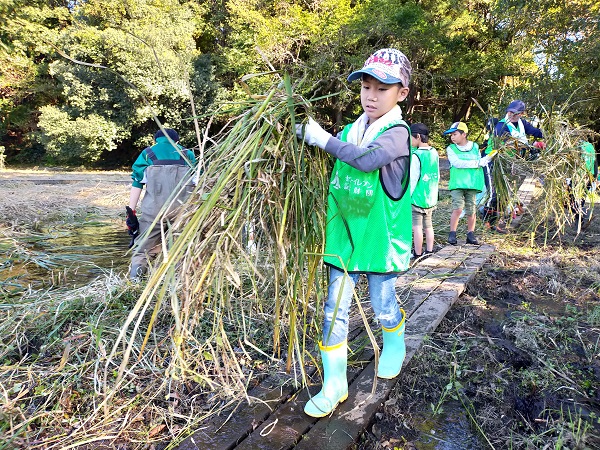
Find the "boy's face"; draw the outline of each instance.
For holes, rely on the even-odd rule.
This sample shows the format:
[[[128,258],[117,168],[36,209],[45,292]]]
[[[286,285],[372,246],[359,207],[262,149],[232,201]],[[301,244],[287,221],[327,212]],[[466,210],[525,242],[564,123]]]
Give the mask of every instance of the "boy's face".
[[[510,112],[510,111],[507,113],[510,121],[514,121],[515,122],[522,118],[524,114],[524,112],[518,113]]]
[[[465,145],[467,142],[467,138],[465,133],[459,130],[456,130],[450,134],[451,141],[455,144],[458,145]]]
[[[368,75],[363,75],[361,89],[361,104],[368,118],[369,125],[381,117],[388,112],[399,102],[405,99],[408,95],[409,89],[401,86],[400,84],[385,84]]]
[[[418,133],[416,136],[411,134],[411,146],[413,147],[417,147],[419,146],[421,142],[420,136]]]

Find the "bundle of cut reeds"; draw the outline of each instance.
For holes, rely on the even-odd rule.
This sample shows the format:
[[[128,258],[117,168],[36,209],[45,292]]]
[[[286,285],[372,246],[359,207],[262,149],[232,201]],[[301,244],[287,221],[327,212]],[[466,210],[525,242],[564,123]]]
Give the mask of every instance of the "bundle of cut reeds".
[[[530,150],[523,156],[516,149],[520,145],[513,139],[504,140],[494,137],[494,149],[498,152],[495,156],[492,177],[498,201],[498,210],[505,213],[510,220],[511,213],[519,202],[517,191],[521,182],[527,177],[533,177],[538,182],[538,195],[529,207],[528,221],[529,225],[528,230],[532,239],[540,230],[545,236],[545,240],[563,234],[566,226],[575,225],[580,232],[584,216],[590,216],[595,202],[595,195],[590,189],[593,178],[587,169],[581,147],[581,141],[589,138],[591,131],[584,128],[571,125],[560,112],[548,113],[543,122],[544,139],[546,146],[535,159],[529,158]],[[587,203],[585,208],[580,208],[583,202]]]
[[[130,334],[137,335],[142,328],[146,330],[146,342],[152,335],[152,327],[165,311],[172,316],[172,356],[168,370],[169,377],[193,379],[210,388],[222,387],[229,393],[244,393],[250,370],[239,363],[241,352],[272,358],[286,357],[287,369],[303,358],[306,335],[314,335],[319,322],[313,313],[322,309],[319,303],[323,297],[322,256],[324,237],[329,158],[322,152],[299,144],[293,130],[297,121],[296,110],[309,105],[296,94],[289,77],[285,76],[265,96],[256,96],[246,104],[239,106],[239,112],[218,135],[205,139],[201,146],[205,157],[201,163],[195,192],[181,207],[181,214],[165,231],[163,251],[150,273],[148,283],[124,325],[106,365],[108,376],[115,358],[121,362],[114,388],[118,385],[136,348],[130,339],[122,356],[119,352]]]

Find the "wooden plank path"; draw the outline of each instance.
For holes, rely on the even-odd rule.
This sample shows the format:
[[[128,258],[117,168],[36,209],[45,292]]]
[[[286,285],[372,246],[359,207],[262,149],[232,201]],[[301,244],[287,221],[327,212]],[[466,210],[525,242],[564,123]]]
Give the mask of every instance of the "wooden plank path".
[[[223,450],[290,449],[344,449],[353,444],[364,429],[369,425],[378,409],[387,398],[398,379],[390,380],[377,379],[376,391],[371,395],[375,371],[374,352],[365,332],[358,327],[349,338],[350,360],[348,372],[349,396],[330,416],[319,419],[312,418],[303,414],[303,408],[308,398],[307,390],[294,385],[294,378],[284,373],[273,374],[248,393],[249,398],[259,399],[251,404],[239,405],[239,411],[230,411],[218,417],[214,417],[178,446],[178,450],[215,449]],[[428,258],[420,261],[398,279],[396,289],[401,305],[407,313],[406,340],[407,352],[404,364],[408,363],[423,342],[423,338],[435,329],[454,302],[464,290],[466,285],[495,249],[491,245],[477,246],[447,246]],[[320,380],[314,379],[315,385],[309,388],[312,396],[320,390]],[[314,367],[306,369],[310,378],[316,371]],[[230,413],[230,420],[223,424]],[[362,322],[354,317],[354,323]]]
[[[249,399],[255,399],[251,404],[238,405],[237,409],[212,418],[178,446],[177,450],[261,450],[339,450],[349,448],[372,421],[376,412],[388,397],[399,378],[389,380],[377,379],[376,391],[372,393],[375,372],[374,351],[359,315],[355,314],[351,319],[349,341],[349,364],[348,371],[349,397],[329,416],[318,420],[303,414],[303,407],[309,397],[307,389],[297,386],[294,377],[282,372],[271,375],[248,393]],[[493,246],[484,244],[479,246],[463,245],[446,246],[428,258],[416,262],[410,270],[398,277],[395,290],[401,306],[407,314],[405,366],[422,345],[425,337],[436,329],[452,305],[465,289],[467,284],[495,250]],[[516,194],[526,208],[538,193],[537,180],[527,177]],[[320,390],[320,380],[315,367],[308,367],[305,371],[314,384],[308,388],[312,396]],[[521,216],[511,220],[511,228],[518,226]],[[373,328],[375,334],[379,334],[379,329]],[[369,310],[367,302],[362,308]],[[379,335],[377,345],[382,346]]]

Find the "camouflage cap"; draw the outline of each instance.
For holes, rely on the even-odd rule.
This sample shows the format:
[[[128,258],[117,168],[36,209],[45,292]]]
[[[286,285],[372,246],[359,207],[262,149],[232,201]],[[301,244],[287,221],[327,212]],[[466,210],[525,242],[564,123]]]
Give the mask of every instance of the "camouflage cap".
[[[403,87],[408,87],[410,83],[410,79],[412,71],[412,67],[408,59],[403,53],[396,49],[389,48],[379,50],[371,55],[365,62],[362,69],[352,72],[348,77],[348,81],[353,81],[361,78],[364,73],[374,77],[382,83],[389,84],[401,83]]]

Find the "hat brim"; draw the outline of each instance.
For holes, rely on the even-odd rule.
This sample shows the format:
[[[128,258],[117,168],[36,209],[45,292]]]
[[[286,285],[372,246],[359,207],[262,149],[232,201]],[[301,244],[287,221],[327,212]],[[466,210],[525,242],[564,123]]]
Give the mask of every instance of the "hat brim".
[[[347,79],[349,81],[353,81],[362,78],[362,75],[365,74],[369,75],[375,78],[382,83],[387,84],[394,84],[401,83],[404,87],[404,83],[399,79],[391,76],[379,70],[371,68],[366,68],[359,70],[355,71],[350,74]]]
[[[517,114],[524,113],[525,110],[509,109],[505,110],[508,112],[516,113]]]
[[[456,128],[451,128],[443,132],[444,135],[450,134],[454,132],[454,131],[458,131],[460,129]]]

